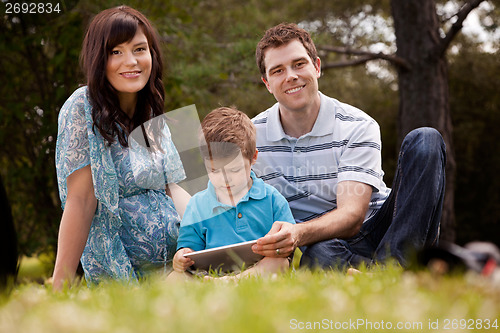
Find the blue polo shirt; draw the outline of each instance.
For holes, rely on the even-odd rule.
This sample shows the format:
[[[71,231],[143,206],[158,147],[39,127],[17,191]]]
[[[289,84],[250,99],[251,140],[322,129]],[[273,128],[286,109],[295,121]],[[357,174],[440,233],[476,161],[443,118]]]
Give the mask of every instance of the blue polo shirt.
[[[251,172],[251,176],[253,180],[253,185],[247,193],[238,203],[235,207],[221,203],[217,199],[214,187],[209,180],[207,189],[196,194],[189,201],[181,223],[177,249],[184,248],[190,248],[195,251],[233,244],[257,239],[266,235],[275,221],[295,222],[287,201],[275,188],[265,183]]]

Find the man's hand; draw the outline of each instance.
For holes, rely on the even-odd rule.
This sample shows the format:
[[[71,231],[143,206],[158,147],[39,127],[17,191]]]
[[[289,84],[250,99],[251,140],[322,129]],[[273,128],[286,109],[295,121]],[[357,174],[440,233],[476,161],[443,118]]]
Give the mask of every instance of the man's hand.
[[[355,236],[359,231],[363,223],[366,212],[369,206],[371,195],[373,190],[371,186],[366,184],[354,181],[343,181],[338,184],[337,193],[337,208],[314,219],[296,224],[291,224],[286,222],[276,221],[267,235],[257,240],[256,244],[252,246],[252,251],[267,257],[286,257],[292,254],[298,245],[303,246],[334,238],[349,238]]]
[[[298,230],[297,225],[286,222],[276,221],[267,235],[257,240],[257,243],[252,246],[253,252],[260,254],[266,257],[288,257],[294,252],[299,243],[300,236]]]
[[[179,250],[178,250],[175,255],[173,259],[173,269],[177,272],[183,273],[184,272],[191,266],[195,263],[194,262],[191,258],[185,257],[184,256],[185,253],[189,253],[194,251],[193,250],[189,248],[183,248]]]

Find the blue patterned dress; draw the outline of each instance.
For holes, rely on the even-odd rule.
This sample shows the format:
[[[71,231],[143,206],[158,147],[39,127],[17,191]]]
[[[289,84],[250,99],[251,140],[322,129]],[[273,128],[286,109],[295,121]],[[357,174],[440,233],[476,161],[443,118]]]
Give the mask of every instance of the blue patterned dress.
[[[95,134],[92,128],[91,108],[87,94],[87,86],[76,90],[63,106],[59,114],[56,153],[56,163],[59,191],[63,210],[66,202],[67,192],[66,179],[72,172],[90,164],[91,168],[95,195],[98,202],[88,238],[81,260],[87,282],[94,285],[104,279],[127,280],[135,280],[151,271],[166,268],[175,253],[180,219],[170,198],[165,194],[165,184],[178,182],[185,178],[184,170],[178,153],[171,139],[169,130],[166,124],[160,129],[161,133],[158,143],[161,147],[160,152],[152,154],[144,147],[129,139],[129,148],[124,148],[116,141],[110,146],[96,129]]]

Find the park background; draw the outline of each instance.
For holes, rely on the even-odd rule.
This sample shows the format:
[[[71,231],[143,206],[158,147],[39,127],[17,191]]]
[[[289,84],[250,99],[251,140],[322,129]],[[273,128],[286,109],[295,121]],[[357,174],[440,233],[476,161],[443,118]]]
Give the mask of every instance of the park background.
[[[500,245],[500,177],[497,170],[500,160],[500,100],[499,15],[500,1],[393,1],[385,0],[360,1],[356,0],[262,1],[211,0],[81,1],[59,1],[61,12],[48,14],[6,14],[3,0],[0,27],[0,174],[10,205],[16,229],[19,254],[25,256],[54,255],[61,212],[57,187],[54,154],[58,113],[64,102],[78,86],[84,83],[78,60],[85,28],[92,17],[103,9],[122,4],[127,4],[142,11],[153,23],[161,36],[165,66],[166,112],[195,103],[201,118],[216,106],[234,105],[252,117],[276,102],[261,82],[254,55],[257,42],[267,28],[281,22],[296,22],[311,32],[320,53],[323,67],[319,87],[323,93],[360,108],[378,121],[382,132],[384,181],[391,187],[401,137],[414,125],[431,125],[439,128],[447,141],[452,162],[447,196],[448,200],[443,227],[443,239],[461,244],[477,240],[490,241]],[[420,72],[418,65],[436,65],[440,70],[437,77],[414,78],[421,83],[409,84],[407,73]],[[423,85],[432,88],[431,95],[424,91],[419,99],[401,98],[411,92],[418,94]],[[434,46],[425,45],[425,36],[437,42]],[[421,41],[409,38],[419,30]],[[441,47],[435,58],[431,49],[437,46]],[[458,25],[468,16],[464,29]],[[401,8],[403,2],[414,7]],[[472,25],[480,32],[474,35]]]

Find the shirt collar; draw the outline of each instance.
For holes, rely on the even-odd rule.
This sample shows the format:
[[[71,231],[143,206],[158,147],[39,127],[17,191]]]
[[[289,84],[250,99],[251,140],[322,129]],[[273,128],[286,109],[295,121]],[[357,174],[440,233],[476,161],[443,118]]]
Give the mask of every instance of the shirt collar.
[[[266,194],[265,183],[261,179],[256,177],[255,172],[251,171],[250,175],[253,181],[252,187],[250,189],[245,195],[237,204],[237,205],[241,202],[247,201],[251,198],[255,200],[260,200],[265,198]],[[224,204],[218,201],[213,184],[209,180],[207,190],[209,194],[207,201],[208,208],[213,210],[221,208],[227,210],[234,207]]]
[[[330,134],[333,132],[336,109],[332,100],[320,92],[318,92],[320,96],[320,109],[315,123],[312,130],[303,136],[322,136]],[[284,131],[280,120],[279,109],[279,103],[275,103],[269,110],[267,118],[266,134],[269,141],[279,141],[283,139],[288,139],[289,137]]]

